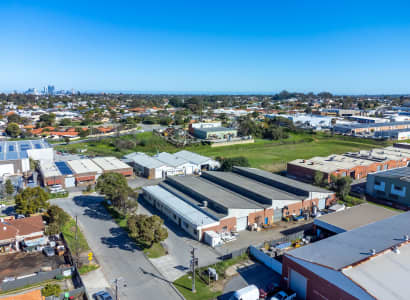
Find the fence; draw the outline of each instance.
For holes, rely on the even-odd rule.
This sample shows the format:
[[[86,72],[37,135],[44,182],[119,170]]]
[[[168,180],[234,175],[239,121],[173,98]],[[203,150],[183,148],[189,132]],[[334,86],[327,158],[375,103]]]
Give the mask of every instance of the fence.
[[[273,270],[279,274],[282,275],[282,263],[275,259],[276,258],[271,257],[253,246],[250,246],[249,249],[250,254],[257,260],[263,263],[264,265]]]
[[[21,288],[25,286],[36,284],[49,280],[56,278],[56,276],[63,275],[63,272],[72,268],[59,268],[54,270],[46,272],[39,272],[32,276],[18,279],[11,281],[6,282],[2,282],[0,285],[0,289],[3,291],[7,291]]]
[[[75,289],[68,292],[69,297],[73,297],[75,298],[80,296],[85,295],[85,289],[84,287],[80,287],[80,288]],[[47,300],[62,300],[67,299],[65,296],[66,293],[64,292],[57,296],[49,296],[44,299]],[[83,298],[86,299],[88,300],[88,298]]]

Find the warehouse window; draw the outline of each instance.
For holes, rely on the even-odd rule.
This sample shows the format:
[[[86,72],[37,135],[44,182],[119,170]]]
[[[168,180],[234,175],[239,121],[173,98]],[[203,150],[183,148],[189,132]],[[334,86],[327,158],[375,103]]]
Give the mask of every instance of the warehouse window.
[[[193,231],[196,236],[198,233],[198,232],[195,228]]]
[[[176,215],[174,214],[173,213],[173,218],[176,219]]]
[[[187,228],[189,227],[188,223],[184,222],[183,221],[183,225]]]

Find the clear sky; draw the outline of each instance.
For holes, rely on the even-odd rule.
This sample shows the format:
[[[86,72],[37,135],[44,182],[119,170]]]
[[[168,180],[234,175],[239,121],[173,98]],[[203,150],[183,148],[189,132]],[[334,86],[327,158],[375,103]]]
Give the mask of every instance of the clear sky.
[[[18,1],[0,0],[0,90],[19,90],[53,84],[59,89],[69,89],[109,91],[240,92],[277,92],[284,89],[305,92],[329,91],[335,93],[410,93],[410,1],[324,0],[253,0],[243,1],[239,0],[139,1],[46,0]]]

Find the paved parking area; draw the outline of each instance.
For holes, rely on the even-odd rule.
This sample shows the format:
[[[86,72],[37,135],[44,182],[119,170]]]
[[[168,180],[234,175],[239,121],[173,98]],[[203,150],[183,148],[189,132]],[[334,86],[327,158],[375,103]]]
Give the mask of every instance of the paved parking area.
[[[233,292],[240,289],[252,284],[256,285],[259,288],[266,289],[270,284],[275,283],[279,285],[281,276],[277,273],[269,269],[263,265],[259,263],[253,263],[255,264],[238,269],[238,274],[230,279],[226,284],[224,288],[224,294],[219,297],[218,296],[218,300],[225,300],[229,299]]]

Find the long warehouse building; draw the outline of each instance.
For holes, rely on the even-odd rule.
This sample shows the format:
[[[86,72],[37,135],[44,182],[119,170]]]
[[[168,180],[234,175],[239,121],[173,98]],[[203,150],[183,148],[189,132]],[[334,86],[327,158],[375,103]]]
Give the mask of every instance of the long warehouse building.
[[[243,168],[235,167],[233,172],[217,172],[213,171],[205,172],[199,177],[192,176],[170,177],[155,187],[143,187],[144,198],[155,207],[160,210],[181,227],[195,238],[201,241],[203,232],[208,231],[222,232],[241,231],[251,226],[258,226],[269,225],[280,220],[284,217],[291,216],[298,216],[312,211],[314,206],[323,209],[335,202],[335,196],[333,192],[260,170],[251,168]],[[198,211],[208,216],[215,221],[212,225],[203,226],[191,222],[181,223],[188,216],[181,215],[180,211],[175,211],[173,205],[179,207],[179,202],[183,202]],[[169,203],[170,193],[172,197],[173,206]]]

